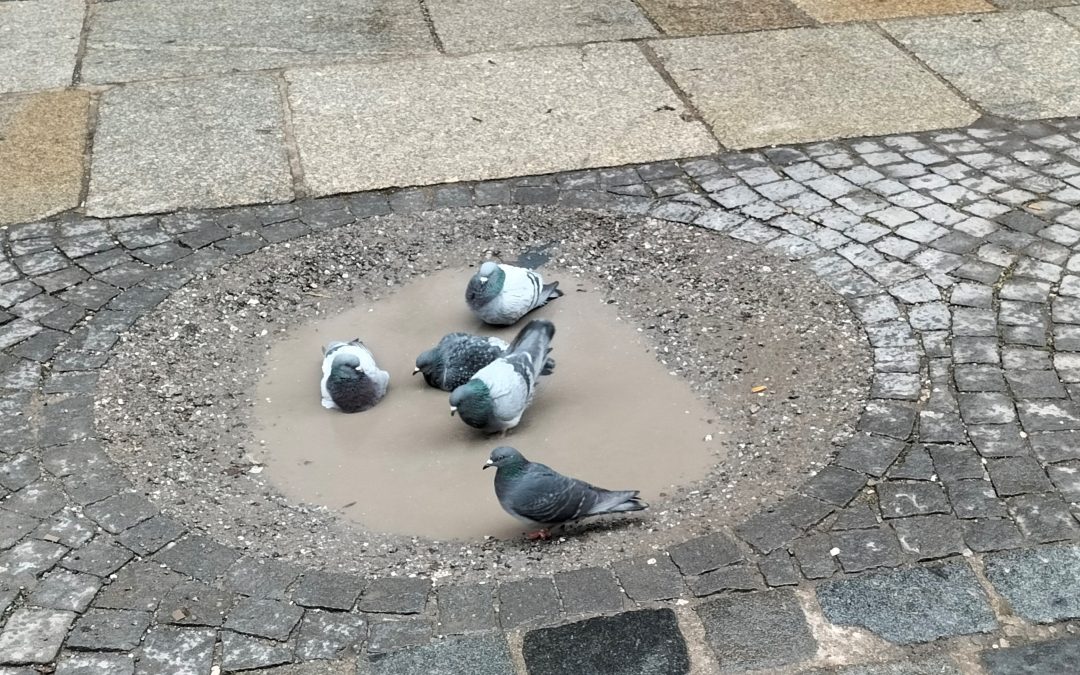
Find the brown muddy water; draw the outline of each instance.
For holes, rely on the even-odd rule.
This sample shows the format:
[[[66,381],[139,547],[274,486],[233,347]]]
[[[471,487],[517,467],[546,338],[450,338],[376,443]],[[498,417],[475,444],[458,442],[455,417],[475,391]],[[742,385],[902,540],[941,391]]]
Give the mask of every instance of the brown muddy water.
[[[714,416],[683,380],[672,375],[657,361],[636,329],[570,274],[544,269],[545,280],[558,279],[566,295],[529,315],[552,320],[556,327],[552,356],[557,362],[555,374],[542,378],[536,397],[519,424],[505,439],[481,433],[449,415],[448,393],[428,387],[420,375],[411,377],[416,354],[435,345],[445,333],[459,330],[498,336],[510,341],[520,326],[499,329],[483,325],[470,314],[464,302],[464,288],[473,270],[463,268],[440,271],[411,283],[379,301],[358,300],[358,305],[336,316],[296,329],[272,346],[257,390],[255,435],[261,444],[266,476],[288,497],[329,507],[370,530],[439,538],[518,537],[524,529],[498,506],[492,484],[494,472],[481,470],[492,447],[512,444],[530,459],[608,489],[639,489],[645,501],[654,500],[669,487],[701,478],[718,459],[709,435],[717,432]],[[391,377],[389,393],[373,410],[350,415],[320,407],[321,346],[332,340],[346,340],[360,337]]]

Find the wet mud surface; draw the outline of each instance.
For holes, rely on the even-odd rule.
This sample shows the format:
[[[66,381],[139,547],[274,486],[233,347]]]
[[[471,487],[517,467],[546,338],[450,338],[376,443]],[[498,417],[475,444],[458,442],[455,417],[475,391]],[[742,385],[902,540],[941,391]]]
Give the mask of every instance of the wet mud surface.
[[[805,270],[750,246],[704,230],[660,222],[561,210],[496,208],[459,210],[383,218],[267,248],[177,292],[126,336],[102,379],[97,420],[107,448],[135,483],[170,514],[225,543],[258,555],[372,574],[417,574],[475,580],[547,573],[649,551],[730,524],[789,490],[827,462],[854,425],[867,392],[870,362],[864,336],[840,299]],[[538,543],[492,537],[467,540],[387,534],[357,524],[354,514],[293,499],[277,487],[259,433],[259,382],[273,374],[273,350],[299,331],[358,307],[374,306],[425,276],[444,269],[459,271],[491,254],[504,261],[553,241],[548,265],[582,284],[583,300],[601,303],[632,331],[670,379],[699,398],[711,421],[710,465],[675,488],[658,490],[649,510],[633,516],[575,526],[560,540]],[[557,372],[526,417],[519,448],[532,456],[524,437],[540,431],[558,405],[558,378],[575,359],[561,333],[555,339]],[[491,444],[485,438],[476,451],[477,490],[493,520],[490,534],[505,536],[521,528],[497,508],[487,474],[478,469]],[[302,352],[312,376],[297,395],[318,414],[317,377],[321,336]],[[472,432],[448,416],[444,393],[419,390],[430,403],[432,422],[454,433]],[[412,353],[391,369],[391,395],[423,385],[411,379]],[[623,487],[598,468],[581,477],[609,487]]]
[[[646,501],[655,501],[660,493],[704,475],[716,460],[709,440],[724,415],[710,411],[681,378],[674,377],[656,360],[642,336],[593,290],[593,285],[562,272],[544,268],[545,280],[559,280],[567,295],[530,314],[513,327],[496,329],[476,321],[465,305],[463,289],[473,269],[447,269],[413,281],[376,303],[365,303],[294,331],[271,347],[265,376],[257,388],[255,435],[263,450],[267,478],[291,498],[327,505],[359,525],[376,531],[439,538],[474,539],[490,535],[505,539],[521,535],[521,527],[501,510],[493,494],[492,473],[480,470],[493,446],[511,444],[531,459],[609,489],[639,489]],[[537,394],[518,425],[504,438],[475,430],[448,414],[448,393],[428,386],[421,376],[411,377],[414,356],[437,343],[444,333],[459,330],[500,337],[509,342],[528,318],[548,318],[557,326],[552,355],[557,365],[553,375],[541,378]],[[318,346],[336,338],[359,336],[391,375],[391,389],[373,410],[349,415],[323,409],[311,387],[319,376]]]

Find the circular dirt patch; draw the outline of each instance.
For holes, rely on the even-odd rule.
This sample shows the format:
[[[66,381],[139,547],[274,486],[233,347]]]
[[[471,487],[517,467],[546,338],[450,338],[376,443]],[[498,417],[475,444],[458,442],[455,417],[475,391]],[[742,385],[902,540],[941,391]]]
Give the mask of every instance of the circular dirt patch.
[[[299,563],[386,575],[392,572],[477,579],[553,572],[649,551],[717,528],[737,524],[744,516],[790,490],[829,460],[836,446],[849,436],[866,395],[871,363],[863,334],[839,297],[819,283],[811,272],[756,248],[704,230],[655,221],[562,210],[493,208],[456,210],[380,218],[261,250],[181,289],[125,336],[102,379],[97,423],[107,448],[136,484],[168,512],[226,544]],[[420,277],[445,268],[462,269],[489,254],[510,262],[521,252],[552,244],[550,266],[574,276],[572,288],[608,305],[634,329],[666,370],[686,381],[711,411],[713,465],[697,479],[658,494],[647,512],[573,527],[563,539],[539,544],[493,538],[453,541],[375,533],[322,506],[300,504],[281,495],[258,470],[265,458],[254,427],[256,389],[272,346],[299,329],[356,306],[375,303]],[[312,345],[313,378],[303,393],[317,405],[318,346]],[[431,391],[436,412],[444,407],[441,392]],[[480,464],[493,443],[481,441]],[[499,509],[492,490],[487,497],[493,510]],[[583,476],[604,485],[604,475]],[[391,385],[411,386],[399,375]]]

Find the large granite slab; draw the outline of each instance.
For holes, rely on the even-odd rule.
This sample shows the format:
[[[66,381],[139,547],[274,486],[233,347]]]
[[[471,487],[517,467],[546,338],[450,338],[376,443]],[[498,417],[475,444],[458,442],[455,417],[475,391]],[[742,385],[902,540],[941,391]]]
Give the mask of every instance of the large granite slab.
[[[975,17],[965,16],[896,21],[883,24],[884,28],[934,70],[991,113],[1023,119],[1080,115],[1080,39],[1075,28],[1050,13],[1030,11],[1002,13]]]
[[[1080,547],[1070,546],[1061,546],[1035,549],[1011,551],[987,556],[985,561],[986,575],[995,588],[1009,603],[1013,612],[1028,621],[1040,623],[1050,623],[1069,619],[1080,618],[1080,598],[1076,590],[1080,585]]]
[[[647,675],[653,673],[688,673],[690,663],[685,641],[679,629],[675,614],[670,608],[620,613],[614,616],[597,617],[561,626],[531,631],[524,636],[523,658],[530,675],[560,675],[568,673],[618,673],[626,675]]]
[[[994,11],[995,7],[985,0],[876,0],[870,3],[863,0],[795,0],[796,4],[813,18],[823,22],[839,22],[876,20],[889,18]]]
[[[394,63],[286,71],[296,138],[308,188],[317,195],[399,186],[497,178],[700,155],[714,151],[717,145],[700,122],[684,120],[685,107],[634,45],[617,43],[553,48],[455,58],[421,59]]]
[[[86,91],[66,90],[22,96],[0,97],[0,224],[24,222],[41,218],[78,206],[83,177],[84,154],[89,116],[90,96]]]
[[[418,3],[408,0],[313,0],[268,3],[260,0],[117,0],[96,4],[90,23],[82,69],[83,82],[101,83],[278,68],[286,66],[360,60],[379,61],[435,52],[435,45]]]
[[[484,0],[429,0],[427,4],[437,33],[448,53],[465,53],[489,50],[652,37],[657,33],[648,20],[631,0],[565,0],[555,3],[545,0],[505,0],[495,3]]]
[[[818,29],[805,28],[759,33],[657,41],[652,43],[669,72],[699,110],[724,145],[735,148],[961,126],[974,120],[978,115],[931,74],[878,33],[861,24]]]
[[[668,36],[683,36],[742,32],[808,25],[813,21],[789,0],[640,0],[640,4]]]
[[[997,623],[986,596],[970,568],[961,562],[936,566],[898,570],[827,582],[818,587],[817,594],[824,615],[830,622],[845,626],[860,626],[894,643],[905,644],[928,642],[941,638],[991,631],[997,628]]]
[[[271,75],[249,74],[218,78],[136,84],[108,91],[101,100],[86,211],[93,216],[110,216],[288,200],[292,198],[292,180],[284,143],[281,101],[275,80]]]
[[[80,0],[34,0],[19,2],[0,2],[0,93],[64,87],[71,85],[86,5]]]
[[[699,605],[696,610],[703,624],[708,642],[715,653],[724,672],[764,669],[773,669],[807,659],[817,652],[817,644],[812,635],[797,596],[793,590],[784,589],[758,593],[738,594],[722,597]]]

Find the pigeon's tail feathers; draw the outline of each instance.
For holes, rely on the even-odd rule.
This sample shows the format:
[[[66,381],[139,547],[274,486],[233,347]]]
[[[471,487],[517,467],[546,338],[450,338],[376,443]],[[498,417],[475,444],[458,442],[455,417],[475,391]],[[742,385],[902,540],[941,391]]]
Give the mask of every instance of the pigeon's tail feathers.
[[[639,491],[635,490],[621,491],[609,491],[598,488],[594,488],[598,498],[588,513],[589,516],[611,513],[638,511],[646,509],[649,505],[638,497]]]
[[[508,354],[523,352],[536,353],[537,360],[546,358],[549,351],[549,344],[555,333],[555,327],[552,322],[542,319],[536,319],[529,321],[519,332],[507,349]]]
[[[550,375],[554,372],[556,364],[555,360],[549,357],[548,357],[544,363],[543,367],[540,373],[543,376]],[[550,349],[547,351],[550,353]]]
[[[564,296],[564,292],[557,288],[559,283],[560,282],[557,281],[544,285],[541,290],[540,299],[538,306],[542,306],[553,299]]]
[[[548,359],[549,347],[550,342],[555,332],[555,326],[548,320],[536,319],[529,322],[518,334],[508,349],[506,358],[522,375],[526,380],[530,388],[534,385],[537,378],[544,368]]]

